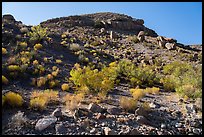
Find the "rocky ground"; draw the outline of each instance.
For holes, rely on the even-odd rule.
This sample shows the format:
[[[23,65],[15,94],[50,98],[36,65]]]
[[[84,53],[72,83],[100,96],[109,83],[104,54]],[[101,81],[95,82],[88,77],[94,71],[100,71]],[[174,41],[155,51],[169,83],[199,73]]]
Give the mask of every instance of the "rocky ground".
[[[52,88],[59,91],[60,103],[48,105],[43,111],[37,111],[29,108],[29,98],[33,90],[43,90],[48,88],[31,86],[30,83],[32,78],[37,78],[37,76],[30,73],[30,71],[34,71],[33,67],[28,67],[27,71],[23,77],[19,76],[11,79],[5,66],[11,64],[11,57],[18,57],[17,41],[27,41],[28,37],[24,32],[26,27],[29,31],[31,26],[27,26],[16,20],[10,15],[3,17],[2,24],[2,47],[6,48],[8,52],[6,55],[2,55],[2,74],[9,77],[9,84],[2,86],[2,94],[12,91],[19,93],[23,96],[25,102],[23,106],[19,108],[14,108],[4,104],[2,111],[2,134],[5,135],[102,135],[202,135],[202,98],[196,99],[183,99],[174,92],[164,91],[161,86],[159,94],[146,94],[143,98],[138,101],[137,107],[134,111],[128,112],[121,108],[118,100],[123,96],[131,98],[132,96],[128,90],[132,87],[125,81],[120,83],[113,88],[101,102],[97,102],[91,101],[92,95],[86,96],[84,100],[81,100],[76,110],[72,111],[64,107],[61,98],[67,94],[73,94],[75,88],[71,88],[69,92],[63,92],[59,86]],[[42,26],[48,28],[48,35],[51,40],[45,40],[42,42],[43,48],[37,51],[33,60],[36,59],[43,62],[41,63],[45,68],[45,74],[51,73],[53,66],[57,66],[60,70],[57,79],[60,85],[64,83],[70,75],[69,73],[76,62],[82,65],[92,64],[98,69],[103,64],[107,65],[111,62],[123,59],[129,59],[137,65],[145,64],[146,65],[156,65],[159,71],[164,65],[177,60],[189,62],[195,66],[202,65],[202,46],[198,45],[185,46],[179,43],[174,39],[160,36],[154,31],[146,27],[142,19],[135,19],[125,15],[109,13],[100,13],[96,14],[90,14],[79,16],[74,16],[52,19],[41,23]],[[78,45],[79,49],[77,51],[69,50],[72,44]],[[42,61],[45,56],[50,60],[46,63]],[[149,104],[149,108],[144,109],[144,102]],[[63,61],[60,63],[55,63],[56,58]],[[28,51],[32,51],[32,46],[27,46],[29,47]],[[88,57],[89,62],[83,60]],[[67,35],[62,37],[63,33]]]
[[[62,106],[50,106],[45,110],[41,112],[30,110],[24,109],[4,108],[2,114],[2,126],[3,134],[30,135],[50,135],[54,134],[59,135],[106,135],[141,135],[139,134],[146,135],[202,135],[202,113],[198,113],[197,108],[197,102],[193,102],[192,100],[184,101],[177,96],[177,95],[173,93],[161,92],[157,95],[148,94],[141,100],[135,112],[131,112],[127,113],[119,106],[118,99],[119,96],[130,96],[127,89],[128,89],[127,85],[122,85],[115,88],[115,92],[113,92],[109,95],[110,99],[105,100],[101,103],[97,104],[93,103],[88,104],[88,99],[85,100],[80,104],[78,109],[71,113]],[[144,110],[144,108],[140,106],[140,103],[145,101],[150,103],[150,110]]]

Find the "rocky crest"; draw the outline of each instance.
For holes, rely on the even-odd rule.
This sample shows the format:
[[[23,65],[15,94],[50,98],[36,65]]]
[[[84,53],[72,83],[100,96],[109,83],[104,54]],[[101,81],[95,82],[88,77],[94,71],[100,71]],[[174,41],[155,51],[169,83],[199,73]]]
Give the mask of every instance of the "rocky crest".
[[[42,26],[49,27],[65,27],[69,28],[75,26],[94,26],[102,28],[111,29],[119,31],[121,31],[119,30],[133,32],[137,34],[140,31],[145,31],[148,36],[156,37],[158,36],[156,32],[144,26],[144,20],[140,19],[133,19],[132,17],[122,14],[113,13],[107,12],[102,13],[88,14],[80,15],[65,17],[57,18],[48,20],[41,23]]]

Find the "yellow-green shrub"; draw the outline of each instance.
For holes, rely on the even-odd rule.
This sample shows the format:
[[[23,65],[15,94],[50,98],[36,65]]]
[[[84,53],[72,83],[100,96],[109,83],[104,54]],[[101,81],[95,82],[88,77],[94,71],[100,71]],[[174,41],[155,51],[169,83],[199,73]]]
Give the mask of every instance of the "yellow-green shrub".
[[[156,87],[151,87],[153,88],[148,88],[144,89],[144,92],[152,94],[159,94],[159,91],[160,89]]]
[[[136,89],[130,89],[130,91],[132,95],[135,100],[138,100],[145,96],[145,94],[144,89],[134,88]]]
[[[44,98],[37,97],[30,100],[30,107],[33,108],[39,109],[42,110],[46,108],[46,106],[47,100]]]
[[[8,68],[9,71],[20,71],[21,70],[20,66],[16,65],[9,65]]]
[[[84,98],[84,94],[82,93],[78,93],[80,94],[72,95],[68,94],[63,97],[63,102],[65,102],[65,108],[66,108],[73,111],[74,110],[78,107],[78,105]]]
[[[103,92],[107,93],[109,90],[113,88],[115,79],[113,78],[116,78],[114,73],[117,72],[113,70],[113,68],[104,67],[101,71],[96,70],[92,70],[89,66],[81,68],[79,64],[75,64],[75,66],[70,72],[70,76],[71,74],[70,80],[76,85],[74,86],[80,87],[87,86],[90,91],[94,93]]]
[[[58,64],[62,63],[62,60],[58,59],[56,59],[56,63]]]
[[[32,92],[32,93],[30,97],[31,98],[30,101],[30,106],[31,108],[40,109],[45,109],[48,104],[51,103],[55,103],[59,101],[59,99],[58,92],[56,91],[50,90],[46,90],[44,91],[36,91]]]
[[[11,91],[5,94],[5,102],[9,104],[10,106],[14,107],[18,107],[22,106],[23,102],[23,99],[21,95],[17,93],[11,92]]]
[[[31,32],[28,32],[28,36],[30,37],[30,42],[33,43],[41,42],[42,40],[46,38],[47,34],[47,32],[46,28],[42,28],[40,25],[35,26],[31,27]]]
[[[64,91],[68,91],[69,89],[69,85],[65,83],[61,85],[61,89]]]
[[[3,55],[7,54],[7,49],[6,48],[2,48],[2,53]]]
[[[22,48],[26,48],[28,46],[27,42],[19,42],[18,45]]]
[[[136,100],[132,98],[122,96],[119,101],[120,102],[120,106],[127,111],[134,111],[136,109],[137,105],[137,100]]]
[[[3,94],[2,97],[2,107],[4,105],[6,98]]]
[[[43,47],[42,44],[39,43],[34,45],[34,50],[38,50],[42,48]]]
[[[4,84],[8,84],[9,81],[8,80],[5,76],[2,75],[2,83]]]
[[[45,85],[47,80],[45,77],[39,77],[37,80],[37,87],[40,87]]]

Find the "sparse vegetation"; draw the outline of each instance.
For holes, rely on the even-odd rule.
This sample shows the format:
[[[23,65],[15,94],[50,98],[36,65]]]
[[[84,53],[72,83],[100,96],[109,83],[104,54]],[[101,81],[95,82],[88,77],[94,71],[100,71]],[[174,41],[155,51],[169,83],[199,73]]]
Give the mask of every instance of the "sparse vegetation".
[[[5,97],[5,101],[3,101],[13,107],[21,107],[23,103],[23,99],[21,95],[17,93],[11,92],[12,91],[9,92],[4,95]]]
[[[5,76],[2,75],[2,84],[8,84],[9,81],[8,80]]]
[[[124,110],[129,111],[134,111],[136,109],[137,105],[137,100],[136,100],[132,98],[124,97],[122,96],[120,99],[120,105]]]
[[[48,104],[57,103],[59,100],[58,92],[53,90],[46,90],[44,91],[33,91],[30,97],[30,107],[34,109],[39,109],[41,110],[45,109]]]
[[[43,28],[39,25],[35,26],[34,25],[31,29],[31,32],[28,32],[28,36],[30,37],[30,42],[36,44],[34,43],[39,43],[44,39],[46,38],[47,34],[46,28]]]

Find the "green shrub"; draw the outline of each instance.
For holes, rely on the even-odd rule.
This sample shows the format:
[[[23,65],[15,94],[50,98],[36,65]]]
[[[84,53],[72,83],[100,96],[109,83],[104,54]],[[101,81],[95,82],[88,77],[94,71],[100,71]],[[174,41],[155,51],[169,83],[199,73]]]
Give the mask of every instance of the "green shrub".
[[[36,44],[36,43],[40,43],[43,39],[45,39],[47,35],[47,31],[46,28],[43,28],[39,25],[35,26],[34,25],[31,29],[31,32],[28,32],[28,36],[30,37],[30,42]]]
[[[162,82],[165,90],[174,90],[179,94],[183,95],[187,95],[189,97],[194,98],[201,97],[202,93],[202,66],[193,66],[185,62],[179,62],[178,61],[165,65],[163,71],[165,75],[161,82]]]
[[[116,71],[111,67],[105,67],[100,71],[97,69],[92,69],[88,66],[86,67],[85,65],[82,69],[79,64],[75,64],[74,68],[70,71],[70,75],[71,75],[70,79],[78,88],[87,87],[89,91],[93,93],[97,93],[101,92],[105,94],[106,93],[111,89],[113,88],[115,79],[116,79]]]
[[[153,67],[151,66],[137,66],[134,64],[129,60],[123,60],[118,63],[118,69],[117,67],[118,74],[120,77],[124,77],[127,80],[131,82],[129,83],[133,86],[139,86],[143,85],[152,86],[156,83],[159,83],[160,77],[159,79],[159,75],[155,72]]]

